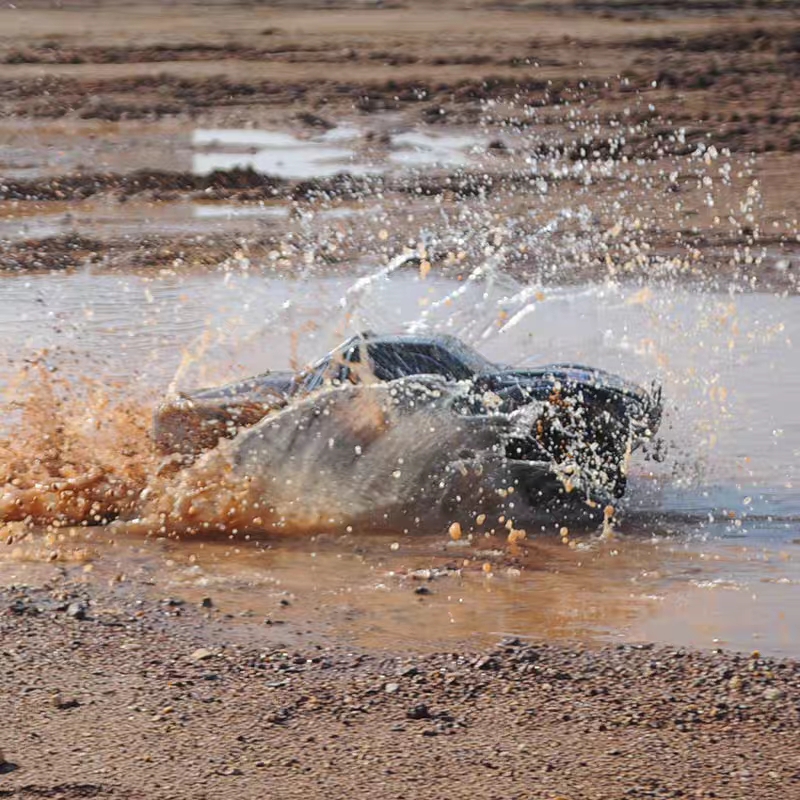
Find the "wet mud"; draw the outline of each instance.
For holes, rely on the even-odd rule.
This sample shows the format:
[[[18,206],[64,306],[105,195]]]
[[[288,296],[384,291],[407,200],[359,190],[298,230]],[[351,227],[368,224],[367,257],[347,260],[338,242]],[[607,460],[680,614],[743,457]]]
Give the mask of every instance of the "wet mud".
[[[465,198],[488,203],[495,214],[513,214],[517,231],[534,232],[553,203],[586,206],[597,230],[612,230],[621,215],[644,232],[643,242],[626,236],[617,250],[546,273],[528,252],[510,256],[508,268],[546,282],[659,278],[657,259],[670,260],[675,279],[743,289],[795,291],[797,206],[792,189],[799,140],[797,18],[790,4],[761,4],[758,18],[734,4],[710,4],[684,15],[672,4],[594,5],[480,4],[455,25],[450,7],[388,6],[374,9],[333,6],[318,19],[314,10],[270,5],[249,12],[229,3],[215,6],[222,32],[178,6],[165,22],[147,6],[129,16],[130,35],[100,14],[95,23],[98,42],[87,41],[71,7],[58,11],[58,28],[36,6],[8,11],[19,35],[0,40],[0,94],[7,167],[0,189],[4,216],[13,221],[31,203],[46,217],[48,205],[94,200],[120,208],[133,200],[154,204],[146,231],[129,224],[121,237],[94,218],[69,224],[69,234],[3,238],[2,266],[13,271],[73,266],[163,268],[177,249],[180,267],[219,264],[228,239],[195,240],[190,223],[164,237],[157,220],[172,204],[203,199],[249,204],[284,203],[288,212],[316,212],[339,202],[380,202],[387,216],[361,237],[356,225],[305,234],[292,229],[293,243],[257,235],[256,223],[227,224],[225,234],[301,251],[322,236],[341,240],[326,252],[326,263],[353,263],[383,229],[398,233],[389,242],[406,244],[418,230],[402,213],[409,201],[427,198],[451,216]],[[299,179],[282,174],[280,164],[256,170],[243,154],[218,170],[192,168],[188,136],[194,129],[247,128],[319,142],[319,133],[349,127],[356,130],[353,154],[332,173]],[[405,131],[416,128],[435,135],[474,134],[478,151],[457,167],[415,157],[408,171],[387,168]],[[88,147],[87,163],[107,162],[110,168],[89,167],[73,157],[78,139]],[[730,161],[726,177],[703,155],[707,147]],[[742,210],[748,184],[757,191]],[[180,38],[180,25],[188,25],[193,36]],[[639,192],[634,174],[647,173]],[[529,196],[538,210],[529,214]]]

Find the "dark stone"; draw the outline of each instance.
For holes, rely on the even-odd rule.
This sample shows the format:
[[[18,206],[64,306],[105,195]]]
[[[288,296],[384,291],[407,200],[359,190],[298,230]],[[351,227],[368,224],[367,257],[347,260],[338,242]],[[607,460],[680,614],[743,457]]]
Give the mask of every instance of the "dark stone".
[[[418,704],[408,709],[406,713],[406,718],[413,720],[418,720],[431,719],[431,714],[426,704]]]

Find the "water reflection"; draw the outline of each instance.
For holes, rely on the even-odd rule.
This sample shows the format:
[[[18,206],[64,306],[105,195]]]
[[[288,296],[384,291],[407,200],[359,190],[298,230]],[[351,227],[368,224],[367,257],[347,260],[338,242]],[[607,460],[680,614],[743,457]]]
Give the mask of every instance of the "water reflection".
[[[254,203],[249,205],[203,199],[196,201],[185,200],[154,203],[134,200],[123,203],[88,200],[61,204],[53,201],[48,204],[49,213],[43,213],[41,204],[24,202],[10,204],[0,202],[0,240],[14,242],[24,239],[80,234],[96,236],[102,239],[155,235],[175,237],[229,233],[242,234],[242,228],[258,233],[291,231],[305,225],[305,231],[314,230],[321,238],[335,224],[356,223],[355,215],[360,215],[358,221],[366,226],[385,218],[379,206],[370,204],[356,205],[340,204],[328,207],[296,206],[279,201]]]
[[[268,205],[264,204],[249,206],[220,203],[195,203],[192,209],[193,216],[198,219],[217,219],[250,218],[254,217],[259,218],[287,219],[289,215],[289,208],[284,205]]]
[[[393,136],[391,140],[392,150],[389,155],[389,160],[395,164],[408,167],[423,167],[427,165],[437,165],[460,166],[467,164],[471,153],[482,151],[481,140],[474,135],[450,133],[438,135],[423,131],[409,131]]]
[[[410,169],[434,166],[453,167],[469,164],[471,153],[484,151],[482,138],[467,133],[415,131],[366,135],[365,131],[349,126],[340,126],[324,133],[302,138],[289,133],[254,129],[195,129],[192,134],[192,172],[203,176],[217,170],[246,169],[287,179],[327,178],[342,172],[358,175],[376,174],[397,169]]]
[[[292,179],[307,179],[317,177],[329,177],[340,172],[364,173],[364,168],[354,163],[354,153],[352,149],[334,146],[309,139],[303,140],[288,134],[266,131],[239,129],[198,129],[193,132],[192,139],[193,147],[209,148],[200,152],[195,150],[192,157],[192,170],[194,174],[205,175],[215,170],[252,169],[261,173]]]

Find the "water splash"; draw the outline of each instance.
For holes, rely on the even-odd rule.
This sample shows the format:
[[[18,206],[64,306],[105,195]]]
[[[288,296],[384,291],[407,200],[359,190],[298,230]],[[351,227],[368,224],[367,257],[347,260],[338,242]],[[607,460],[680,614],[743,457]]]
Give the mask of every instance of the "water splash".
[[[366,329],[455,332],[501,362],[587,361],[642,380],[661,379],[671,403],[666,463],[634,464],[634,477],[663,504],[676,494],[710,510],[715,485],[734,495],[776,498],[785,514],[785,497],[797,481],[785,448],[795,429],[781,404],[766,395],[774,380],[792,381],[782,368],[794,334],[778,298],[740,295],[772,264],[790,258],[791,220],[780,220],[774,233],[761,221],[766,204],[752,162],[663,121],[641,96],[620,113],[596,113],[578,94],[560,109],[564,124],[554,129],[547,110],[512,102],[485,103],[481,134],[460,138],[448,130],[402,133],[394,122],[374,119],[390,136],[368,138],[350,124],[308,140],[272,131],[208,131],[195,133],[193,144],[227,151],[251,146],[296,153],[323,151],[333,159],[312,177],[344,166],[353,174],[373,162],[388,176],[393,158],[424,166],[424,173],[403,172],[405,183],[364,183],[372,212],[323,220],[342,200],[321,190],[310,200],[283,205],[297,225],[266,254],[242,244],[214,274],[149,277],[45,276],[16,291],[27,329],[24,347],[0,325],[0,345],[6,353],[36,354],[51,346],[57,333],[75,344],[74,363],[58,353],[59,397],[34,392],[24,415],[19,401],[9,401],[9,430],[3,458],[10,506],[21,509],[14,491],[41,485],[44,495],[94,497],[99,493],[142,492],[153,465],[147,436],[149,409],[160,395],[290,364],[300,368],[348,334]],[[127,464],[113,422],[127,402],[137,409],[139,444]],[[348,260],[349,279],[330,276],[329,265]],[[87,480],[84,488],[48,488],[48,482]],[[98,369],[94,394],[85,390],[84,375]],[[136,391],[107,384],[122,377],[137,384]],[[739,514],[753,513],[742,501],[725,503]],[[484,144],[493,136],[500,143],[488,153]],[[703,291],[675,290],[692,282]],[[39,300],[55,316],[40,315]],[[100,353],[114,368],[96,364]]]

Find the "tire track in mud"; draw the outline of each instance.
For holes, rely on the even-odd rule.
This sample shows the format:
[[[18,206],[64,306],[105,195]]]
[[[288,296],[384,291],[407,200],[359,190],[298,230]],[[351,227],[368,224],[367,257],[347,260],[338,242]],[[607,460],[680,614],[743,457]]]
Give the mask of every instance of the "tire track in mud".
[[[179,42],[147,45],[81,46],[55,40],[19,47],[11,46],[0,58],[0,63],[8,65],[31,64],[57,65],[100,64],[121,64],[229,60],[335,64],[376,62],[392,66],[419,64],[430,67],[453,65],[481,66],[485,65],[530,66],[534,60],[541,66],[563,66],[572,60],[543,55],[545,51],[557,51],[578,45],[585,49],[642,50],[689,53],[723,52],[741,54],[750,52],[773,53],[779,56],[790,56],[800,52],[800,28],[784,23],[779,27],[771,27],[772,21],[750,27],[735,23],[726,28],[702,33],[680,32],[646,36],[631,40],[595,40],[569,36],[561,38],[534,35],[521,47],[518,41],[507,41],[498,56],[498,42],[488,42],[485,38],[457,40],[458,48],[470,48],[471,52],[440,53],[436,54],[408,52],[410,48],[391,42],[371,48],[364,45],[345,47],[346,41],[316,44],[287,41],[269,48],[234,42]],[[273,32],[267,28],[262,34],[271,37]]]
[[[532,50],[500,57],[489,53],[470,53],[430,56],[422,56],[399,50],[359,50],[349,47],[287,45],[275,48],[267,48],[230,44],[201,44],[191,43],[168,45],[101,47],[70,47],[56,43],[50,46],[36,46],[23,49],[13,48],[0,58],[0,63],[8,65],[35,64],[54,65],[103,64],[124,64],[239,60],[244,61],[321,64],[378,63],[390,66],[410,65],[414,64],[429,67],[456,65],[482,66],[489,65],[520,67],[530,65],[533,58],[542,63]],[[551,58],[544,61],[551,66],[560,66],[562,61]]]
[[[644,98],[651,99],[671,125],[690,126],[694,140],[707,136],[734,152],[800,152],[800,53],[794,53],[786,60],[744,58],[739,54],[650,54],[646,51],[623,74],[617,85],[591,78],[540,79],[527,76],[488,75],[479,79],[450,81],[404,80],[338,82],[325,80],[293,81],[267,80],[239,81],[223,75],[189,78],[167,73],[106,79],[84,79],[62,76],[0,80],[0,110],[5,116],[38,119],[72,118],[120,122],[213,113],[223,110],[278,110],[307,108],[314,116],[355,112],[361,114],[408,112],[427,124],[477,124],[483,118],[485,104],[505,101],[542,111],[537,122],[566,127],[570,107],[596,104],[606,119],[626,111],[640,117],[644,113],[634,107]],[[512,116],[505,120],[509,125],[532,125],[531,121]]]
[[[571,3],[487,2],[475,10],[484,26],[451,25],[438,15],[429,26],[417,26],[417,7],[397,6],[397,26],[372,11],[343,2],[325,6],[350,10],[354,28],[302,14],[284,18],[283,3],[273,3],[234,33],[243,18],[234,15],[231,30],[203,24],[189,37],[166,41],[160,22],[139,39],[119,30],[99,41],[52,33],[48,27],[0,46],[0,112],[12,118],[111,121],[124,134],[126,121],[190,117],[212,124],[229,115],[280,127],[319,129],[354,112],[365,119],[385,113],[402,116],[405,123],[489,125],[495,130],[541,132],[542,144],[530,143],[530,158],[563,166],[593,160],[644,162],[674,171],[675,161],[709,140],[733,153],[772,152],[790,155],[800,151],[800,23],[782,0],[760,2],[758,19],[741,17],[739,0],[692,4],[691,14],[677,1]],[[0,181],[0,196],[13,216],[15,202],[71,202],[94,198],[167,202],[179,199],[258,203],[275,200],[310,205],[388,197],[390,203],[414,197],[457,201],[470,198],[513,198],[535,189],[529,176],[509,168],[499,147],[482,171],[428,172],[413,177],[340,175],[331,179],[292,181],[239,169],[205,176],[147,169],[126,173],[68,173],[54,177]],[[233,238],[147,235],[105,238],[83,229],[77,234],[5,240],[0,250],[0,267],[9,270],[63,269],[89,262],[121,267],[171,264],[177,251],[201,266],[215,262]],[[785,237],[755,230],[728,241],[689,224],[665,233],[655,224],[650,241],[661,248],[692,247],[709,253],[729,245],[785,247]],[[575,108],[587,109],[605,132],[596,136],[569,130]],[[222,74],[233,63],[276,65],[276,76]],[[794,274],[761,272],[758,286],[794,289]],[[579,179],[566,170],[546,178],[550,185],[579,185]],[[655,184],[654,188],[683,194],[694,176],[682,176],[676,185]],[[119,66],[119,77],[92,76],[84,67]],[[564,279],[605,274],[593,265],[572,271]],[[624,145],[613,147],[607,131],[626,127]],[[160,74],[137,75],[137,64],[162,64]],[[252,240],[256,247],[270,247],[277,239],[261,232]],[[726,280],[732,270],[714,265],[714,276]],[[358,253],[357,240],[333,264]],[[376,81],[388,65],[396,77]],[[317,9],[319,4],[299,3],[291,9]],[[28,68],[40,66],[44,77],[31,77]],[[210,5],[237,10],[237,2]],[[192,74],[192,63],[205,69]],[[683,127],[680,143],[673,135]]]

